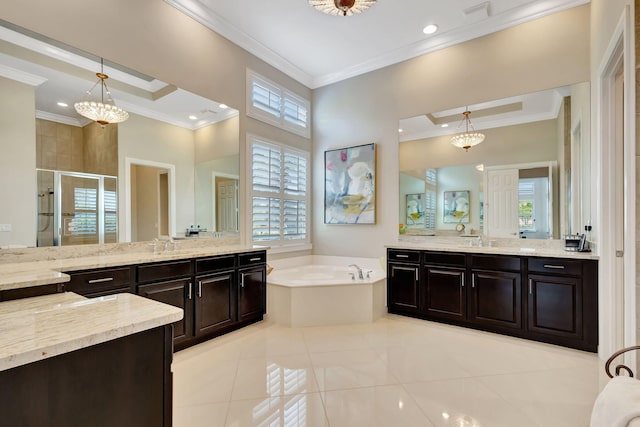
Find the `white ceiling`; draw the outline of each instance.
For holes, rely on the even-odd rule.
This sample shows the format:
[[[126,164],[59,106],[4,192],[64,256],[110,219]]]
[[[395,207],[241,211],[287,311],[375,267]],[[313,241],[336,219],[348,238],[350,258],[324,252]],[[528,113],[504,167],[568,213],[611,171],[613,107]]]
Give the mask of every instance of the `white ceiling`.
[[[453,134],[464,130],[463,117],[463,112],[468,109],[472,126],[476,130],[480,130],[527,123],[544,120],[557,119],[563,98],[571,94],[571,87],[567,86],[558,88],[491,101],[423,115],[405,119],[399,120],[399,138],[400,142]]]
[[[327,15],[318,11],[309,5],[307,0],[164,0],[170,4],[312,89],[364,73],[553,13],[590,2],[590,0],[381,0],[362,13],[347,17]],[[439,32],[426,36],[421,30],[428,24],[439,25]]]
[[[14,27],[10,28],[0,25],[0,76],[20,81],[36,87],[36,117],[77,126],[84,126],[90,121],[76,113],[73,104],[83,99],[98,79],[95,74],[101,67],[100,58],[60,44]],[[169,84],[106,61],[104,72],[109,75],[107,84],[113,98],[118,106],[132,113],[193,130],[230,118],[238,114],[238,110],[221,108],[219,103],[175,87]],[[92,100],[101,98],[99,85],[87,99]],[[67,107],[58,106],[58,102],[67,103]],[[195,115],[195,120],[188,118]]]

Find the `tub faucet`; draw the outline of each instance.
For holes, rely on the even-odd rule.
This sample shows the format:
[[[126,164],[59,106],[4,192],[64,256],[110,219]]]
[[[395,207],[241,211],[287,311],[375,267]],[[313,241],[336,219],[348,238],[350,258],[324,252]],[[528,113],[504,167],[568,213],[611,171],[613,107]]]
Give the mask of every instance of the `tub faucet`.
[[[360,279],[364,279],[363,272],[361,268],[358,265],[354,264],[350,264],[349,267],[355,267],[357,270],[358,274],[358,278]]]

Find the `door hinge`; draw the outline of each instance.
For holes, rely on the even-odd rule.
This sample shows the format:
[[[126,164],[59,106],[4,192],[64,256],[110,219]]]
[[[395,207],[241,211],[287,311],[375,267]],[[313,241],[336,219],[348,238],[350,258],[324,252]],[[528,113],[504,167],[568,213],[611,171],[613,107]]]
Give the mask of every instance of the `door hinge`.
[[[624,251],[620,250],[617,250],[616,253],[616,257],[620,258],[624,257]]]

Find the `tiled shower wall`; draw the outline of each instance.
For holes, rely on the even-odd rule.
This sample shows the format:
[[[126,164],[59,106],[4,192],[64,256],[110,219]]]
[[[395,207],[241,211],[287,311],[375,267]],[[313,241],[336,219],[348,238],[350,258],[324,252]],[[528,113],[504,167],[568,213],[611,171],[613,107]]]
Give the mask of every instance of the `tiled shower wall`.
[[[83,127],[79,127],[36,118],[36,167],[42,169],[88,173],[104,175],[117,176],[118,172],[118,130],[117,125],[100,126],[94,122]]]

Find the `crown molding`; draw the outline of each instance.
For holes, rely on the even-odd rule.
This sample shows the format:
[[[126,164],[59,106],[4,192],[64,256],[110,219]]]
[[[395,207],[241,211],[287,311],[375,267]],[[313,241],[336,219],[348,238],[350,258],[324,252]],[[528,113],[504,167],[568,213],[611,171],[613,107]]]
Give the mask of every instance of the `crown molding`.
[[[90,120],[80,120],[76,118],[48,112],[40,110],[36,110],[36,118],[64,124],[69,125],[76,127],[83,127],[92,121]]]
[[[372,59],[337,72],[323,75],[310,75],[257,40],[249,36],[216,14],[199,0],[163,0],[167,3],[187,15],[301,83],[310,88],[315,89],[438,50],[536,19],[589,3],[591,0],[574,0],[569,2],[561,0],[547,0],[537,1],[472,24],[440,34],[400,48]]]
[[[589,3],[591,0],[574,0],[568,3],[561,0],[547,0],[511,10],[470,25],[432,36],[427,39],[405,46],[378,57],[338,72],[315,77],[311,87],[313,89],[324,86],[414,58],[426,54],[477,38],[537,19]]]
[[[0,76],[6,78],[35,87],[40,85],[47,81],[47,79],[43,77],[25,72],[2,64],[0,64]]]
[[[314,77],[307,73],[256,39],[251,37],[230,23],[214,13],[212,10],[197,0],[163,0],[167,3],[198,22],[269,64],[306,86],[311,87]]]

